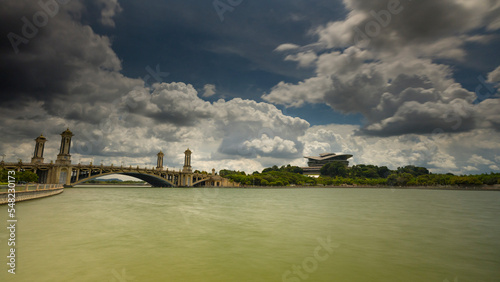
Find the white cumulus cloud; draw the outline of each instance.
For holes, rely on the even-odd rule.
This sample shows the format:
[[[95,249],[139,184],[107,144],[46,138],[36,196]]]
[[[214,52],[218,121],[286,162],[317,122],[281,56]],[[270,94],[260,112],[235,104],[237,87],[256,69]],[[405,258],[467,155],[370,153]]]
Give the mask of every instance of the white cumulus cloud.
[[[205,84],[203,90],[204,90],[203,97],[209,97],[213,96],[216,92],[216,86],[212,84]]]

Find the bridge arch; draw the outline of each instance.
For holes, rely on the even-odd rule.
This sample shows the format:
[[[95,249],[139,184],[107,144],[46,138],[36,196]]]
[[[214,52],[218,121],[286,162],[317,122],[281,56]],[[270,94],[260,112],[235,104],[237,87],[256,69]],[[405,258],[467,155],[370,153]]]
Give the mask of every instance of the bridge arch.
[[[193,183],[193,186],[200,187],[200,186],[213,187],[221,187],[222,185],[222,180],[220,179],[215,179],[211,177],[207,178],[205,178],[200,180]]]
[[[137,178],[142,180],[150,184],[154,187],[176,187],[173,183],[168,180],[158,176],[158,175],[149,174],[134,172],[126,172],[112,171],[114,172],[110,172],[102,173],[90,176],[71,183],[72,186],[77,185],[90,180],[104,176],[109,175],[116,174],[129,176]]]

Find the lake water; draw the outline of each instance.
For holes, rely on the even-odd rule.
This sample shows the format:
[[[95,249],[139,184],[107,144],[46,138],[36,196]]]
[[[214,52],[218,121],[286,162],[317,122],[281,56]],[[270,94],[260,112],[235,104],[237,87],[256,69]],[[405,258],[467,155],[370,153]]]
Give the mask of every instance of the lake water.
[[[5,228],[0,232],[0,248],[3,259],[0,281],[294,281],[500,281],[500,192],[369,189],[323,189],[319,188],[271,189],[175,189],[110,187],[104,188],[72,188],[57,196],[17,204],[17,263],[15,275],[7,274],[8,234]],[[0,218],[6,226],[7,206],[0,206]]]

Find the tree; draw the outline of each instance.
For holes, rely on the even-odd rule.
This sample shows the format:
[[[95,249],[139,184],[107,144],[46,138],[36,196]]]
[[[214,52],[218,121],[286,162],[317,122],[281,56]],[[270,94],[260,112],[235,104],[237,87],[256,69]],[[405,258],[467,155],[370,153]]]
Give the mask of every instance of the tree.
[[[38,182],[38,178],[39,178],[37,174],[33,172],[29,171],[23,171],[25,172],[17,173],[17,181],[32,182]]]
[[[241,171],[236,171],[232,170],[222,169],[221,171],[220,169],[219,175],[223,177],[225,177],[231,175],[245,175],[247,174],[243,171],[239,172]]]
[[[8,171],[4,169],[1,169],[0,172],[0,183],[7,183],[8,181]]]
[[[377,171],[378,175],[382,178],[387,178],[390,174],[391,170],[386,167],[388,166],[381,166],[383,167],[378,167]]]
[[[387,183],[388,185],[397,186],[406,186],[412,179],[413,181],[413,175],[409,173],[394,173],[390,175],[389,175],[387,179]]]
[[[264,169],[263,169],[262,173],[264,173],[269,172],[274,170],[271,168],[266,168]]]
[[[363,171],[363,173],[362,177],[371,178],[378,178],[379,176],[377,169],[373,167],[368,167],[367,169]]]
[[[484,184],[475,176],[472,175],[468,176],[456,176],[451,179],[451,184],[454,185],[460,185],[458,186],[467,185],[471,185],[476,186],[474,185],[479,185]]]
[[[424,167],[417,167],[413,165],[408,165],[404,167],[398,167],[397,172],[400,173],[408,173],[413,175],[414,176],[424,175],[429,173],[428,169]]]
[[[284,169],[284,170],[292,173],[296,173],[301,174],[303,173],[303,169],[301,167],[295,166],[291,166],[289,163]]]
[[[489,174],[481,174],[479,177],[483,184],[489,185],[493,185],[498,183],[500,179],[500,174],[491,173]]]
[[[320,169],[320,173],[323,175],[329,176],[333,177],[338,176],[344,177],[347,176],[347,169],[345,165],[343,163],[339,162],[334,162],[326,164]]]
[[[15,174],[9,175],[14,177],[16,182],[38,182],[38,175],[30,171],[22,171],[20,172],[16,171]],[[8,170],[0,170],[0,182],[4,183],[8,182]]]

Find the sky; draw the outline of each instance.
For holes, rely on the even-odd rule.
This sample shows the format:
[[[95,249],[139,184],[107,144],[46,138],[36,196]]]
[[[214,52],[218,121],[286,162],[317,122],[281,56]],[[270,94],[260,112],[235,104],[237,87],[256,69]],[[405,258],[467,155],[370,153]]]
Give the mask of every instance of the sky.
[[[0,142],[0,153],[6,161],[31,161],[36,137],[42,133],[47,139],[44,156],[46,163],[57,158],[61,134],[67,127],[74,133],[71,150],[73,163],[156,166],[156,153],[165,152],[164,164],[171,169],[181,169],[186,148],[193,152],[192,167],[199,170],[228,169],[252,172],[274,165],[306,165],[306,156],[328,152],[352,154],[351,164],[373,164],[393,169],[406,165],[425,166],[435,173],[475,174],[500,171],[500,55],[500,0],[457,0],[429,1],[393,0],[373,1],[231,0],[141,1],[119,0],[2,0],[0,8]]]

